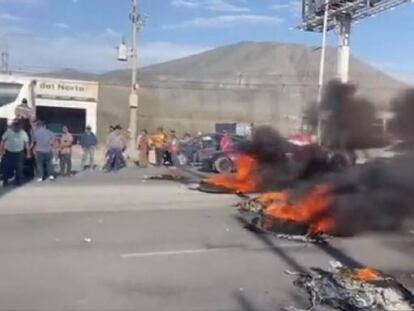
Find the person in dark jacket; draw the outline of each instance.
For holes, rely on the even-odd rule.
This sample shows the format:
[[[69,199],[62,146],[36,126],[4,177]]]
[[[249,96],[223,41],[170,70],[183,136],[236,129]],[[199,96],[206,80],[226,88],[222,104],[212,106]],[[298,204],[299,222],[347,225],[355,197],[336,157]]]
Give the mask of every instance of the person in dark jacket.
[[[85,133],[83,133],[80,139],[80,144],[83,150],[83,154],[81,163],[81,167],[82,169],[86,169],[86,163],[89,159],[89,163],[88,167],[94,169],[95,165],[95,159],[94,161],[96,147],[98,143],[97,137],[96,136],[92,131],[91,127],[87,125]]]

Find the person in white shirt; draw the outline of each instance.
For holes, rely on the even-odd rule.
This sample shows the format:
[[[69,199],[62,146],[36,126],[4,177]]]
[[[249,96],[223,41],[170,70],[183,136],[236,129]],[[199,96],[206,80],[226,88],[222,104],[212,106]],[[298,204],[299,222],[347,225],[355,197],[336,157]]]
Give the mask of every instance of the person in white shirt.
[[[29,142],[29,138],[27,133],[22,129],[22,125],[20,120],[14,120],[9,129],[3,134],[1,142],[2,159],[3,175],[3,186],[8,186],[8,182],[11,177],[15,176],[14,182],[17,186],[21,185],[23,177],[23,168],[25,156],[25,151],[28,158],[30,155]]]

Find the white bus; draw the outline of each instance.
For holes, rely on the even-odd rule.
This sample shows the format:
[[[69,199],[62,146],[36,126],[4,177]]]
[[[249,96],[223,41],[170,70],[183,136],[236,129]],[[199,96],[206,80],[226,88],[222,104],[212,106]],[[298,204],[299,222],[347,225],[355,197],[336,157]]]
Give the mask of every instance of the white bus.
[[[96,133],[97,120],[98,82],[58,79],[43,77],[34,77],[14,75],[0,75],[0,133],[4,131],[7,127],[7,123],[13,120],[15,116],[15,109],[21,103],[23,99],[27,100],[29,107],[33,109],[37,118],[45,122],[50,129],[58,134],[62,131],[63,125],[67,125],[73,134],[78,135],[82,133],[88,124]]]
[[[15,117],[15,110],[17,106],[21,103],[23,99],[26,99],[30,108],[35,109],[35,96],[34,91],[36,83],[36,80],[31,78],[9,75],[0,75],[0,132],[3,132],[7,127],[8,122],[12,121]]]

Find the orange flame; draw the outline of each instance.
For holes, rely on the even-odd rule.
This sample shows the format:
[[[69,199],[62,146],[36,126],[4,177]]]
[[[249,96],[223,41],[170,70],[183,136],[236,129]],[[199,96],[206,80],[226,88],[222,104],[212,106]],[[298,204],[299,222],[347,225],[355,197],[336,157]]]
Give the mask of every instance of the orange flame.
[[[356,269],[353,275],[352,276],[353,279],[357,281],[374,281],[378,280],[383,279],[382,275],[378,272],[373,269],[366,267],[367,268]]]
[[[274,221],[285,221],[296,222],[302,224],[309,225],[309,235],[315,235],[323,233],[328,233],[332,231],[335,225],[334,219],[329,214],[329,207],[334,197],[329,192],[329,186],[319,186],[307,196],[295,203],[291,203],[287,200],[273,203],[264,211],[265,219],[265,225],[268,229]],[[274,197],[286,198],[286,193],[282,192],[277,195],[273,194]]]
[[[258,202],[265,206],[269,206],[274,203],[279,202],[284,202],[288,201],[288,192],[269,192],[271,193],[266,193],[262,195],[258,198]]]
[[[252,193],[258,191],[258,183],[257,178],[254,173],[257,167],[257,163],[256,159],[250,156],[246,155],[241,155],[236,162],[236,174],[224,174],[211,177],[205,181],[210,184],[228,189],[229,191],[247,193]]]

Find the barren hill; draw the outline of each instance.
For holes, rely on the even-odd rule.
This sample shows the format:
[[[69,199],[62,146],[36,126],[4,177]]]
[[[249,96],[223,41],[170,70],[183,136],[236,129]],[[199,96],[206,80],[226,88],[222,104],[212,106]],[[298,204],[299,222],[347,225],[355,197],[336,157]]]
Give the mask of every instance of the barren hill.
[[[244,42],[226,46],[188,57],[142,68],[139,75],[141,90],[141,98],[139,114],[140,126],[152,129],[159,125],[183,131],[194,131],[198,130],[209,131],[214,128],[214,123],[235,121],[274,124],[286,132],[296,131],[300,124],[300,118],[303,107],[309,102],[316,99],[318,74],[320,57],[320,48],[297,44]],[[390,99],[407,85],[357,59],[352,58],[350,64],[351,81],[359,86],[360,93],[373,101],[382,109],[386,109]],[[126,70],[107,72],[97,77],[101,82],[101,99],[100,103],[103,127],[112,122],[111,118],[126,125],[127,119],[127,98],[130,72]],[[326,80],[335,76],[337,55],[336,49],[328,48],[326,66]]]

